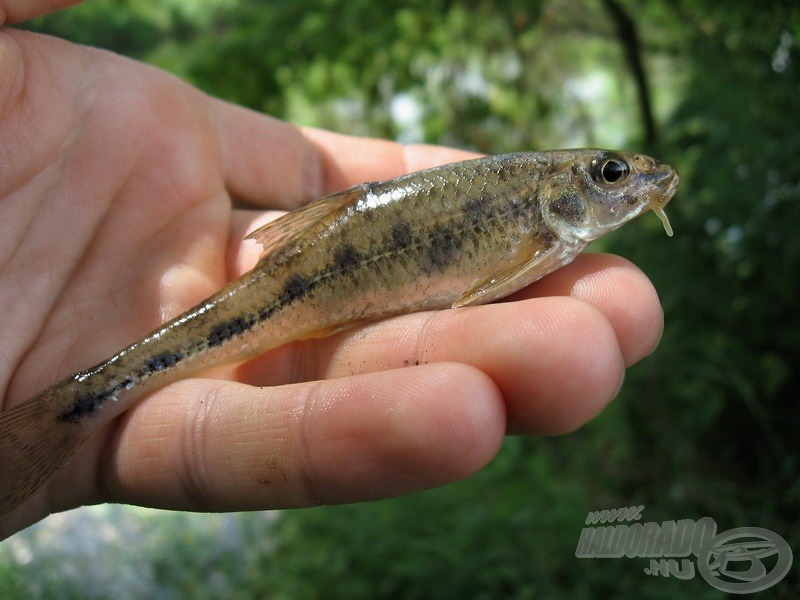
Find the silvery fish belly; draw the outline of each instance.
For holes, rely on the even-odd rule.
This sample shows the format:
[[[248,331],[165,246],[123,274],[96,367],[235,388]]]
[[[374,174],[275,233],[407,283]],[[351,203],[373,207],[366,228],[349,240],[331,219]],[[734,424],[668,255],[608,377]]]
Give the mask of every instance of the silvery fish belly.
[[[440,166],[382,182],[363,184],[322,199],[272,222],[248,236],[263,246],[262,256],[256,267],[208,299],[98,365],[60,381],[28,401],[0,415],[0,514],[10,511],[39,489],[94,431],[137,402],[146,393],[175,380],[215,366],[241,361],[294,340],[325,336],[366,321],[422,310],[466,307],[491,302],[512,293],[571,261],[587,244],[647,210],[653,210],[672,234],[663,208],[675,192],[679,177],[672,167],[642,155],[600,150],[568,150],[506,154]]]

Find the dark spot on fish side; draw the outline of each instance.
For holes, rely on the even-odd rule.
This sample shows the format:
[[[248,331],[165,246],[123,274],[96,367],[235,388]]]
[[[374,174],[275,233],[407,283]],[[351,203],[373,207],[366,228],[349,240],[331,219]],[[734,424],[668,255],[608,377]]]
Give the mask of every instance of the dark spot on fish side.
[[[307,295],[312,288],[310,281],[306,278],[300,275],[295,274],[289,278],[285,285],[280,299],[282,305],[287,305],[300,299]]]
[[[265,321],[271,317],[275,312],[278,308],[278,306],[274,304],[271,304],[260,309],[258,316],[259,321]]]
[[[213,328],[207,337],[208,345],[211,347],[219,346],[228,340],[245,332],[251,328],[255,324],[255,320],[250,315],[248,318],[240,316],[217,325]]]
[[[167,351],[146,360],[142,368],[142,373],[147,374],[162,371],[168,368],[173,367],[184,358],[183,354],[177,352]]]
[[[344,243],[335,250],[334,258],[331,270],[334,272],[348,272],[358,267],[361,261],[361,255],[352,244]]]
[[[462,245],[462,241],[453,228],[441,224],[437,224],[431,230],[431,234],[427,241],[426,249],[426,253],[432,265],[442,269],[451,264],[457,255]]]
[[[552,202],[551,207],[551,212],[556,215],[571,223],[583,223],[586,219],[586,210],[583,202],[579,195],[573,191],[568,191],[563,194]]]
[[[310,293],[313,289],[318,284],[318,280],[308,278],[298,274],[294,274],[286,282],[277,300],[260,308],[256,318],[253,318],[250,324],[250,328],[257,322],[261,322],[265,321],[271,317],[277,312],[289,305],[303,298]],[[356,259],[356,250],[351,247],[353,252],[344,250],[334,258],[334,263],[330,268],[331,271],[339,271],[344,268],[354,268],[349,264]]]
[[[484,220],[492,214],[492,198],[487,195],[482,195],[478,197],[471,198],[464,203],[463,208],[467,218],[474,226]]]
[[[57,417],[58,421],[76,424],[80,422],[84,417],[95,412],[107,401],[115,396],[115,390],[104,390],[99,392],[93,393],[92,392],[78,395],[70,408]]]
[[[637,199],[635,195],[626,194],[622,196],[622,201],[628,206],[633,206],[637,203]]]
[[[395,251],[404,249],[410,246],[413,240],[410,224],[404,220],[399,220],[392,226],[391,238],[389,242],[390,249]]]

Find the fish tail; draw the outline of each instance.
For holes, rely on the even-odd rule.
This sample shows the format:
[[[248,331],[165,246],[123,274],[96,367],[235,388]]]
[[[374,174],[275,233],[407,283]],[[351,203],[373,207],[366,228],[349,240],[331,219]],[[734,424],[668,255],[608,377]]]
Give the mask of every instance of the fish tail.
[[[85,427],[58,419],[57,404],[57,389],[51,388],[22,404],[0,414],[0,515],[10,512],[44,485],[78,449],[88,436]]]

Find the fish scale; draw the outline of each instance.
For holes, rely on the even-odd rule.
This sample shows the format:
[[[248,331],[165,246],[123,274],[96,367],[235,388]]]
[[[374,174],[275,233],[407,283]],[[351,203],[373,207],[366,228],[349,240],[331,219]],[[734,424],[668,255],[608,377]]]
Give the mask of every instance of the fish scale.
[[[573,260],[588,243],[649,209],[655,211],[672,235],[663,207],[674,194],[679,177],[672,167],[642,155],[591,149],[506,154],[440,166],[382,182],[362,184],[320,200],[276,220],[247,236],[264,246],[257,266],[206,300],[96,366],[63,379],[36,396],[0,415],[0,514],[10,511],[43,486],[92,434],[156,388],[219,365],[237,363],[294,340],[322,337],[365,322],[417,311],[484,304],[509,295]]]

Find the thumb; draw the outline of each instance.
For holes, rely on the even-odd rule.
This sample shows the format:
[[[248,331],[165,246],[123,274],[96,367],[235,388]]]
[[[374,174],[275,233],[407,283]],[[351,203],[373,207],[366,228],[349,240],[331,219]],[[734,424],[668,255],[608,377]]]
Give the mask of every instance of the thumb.
[[[59,10],[71,6],[80,2],[80,0],[9,0],[4,2],[0,2],[0,26],[10,23],[18,23]]]

